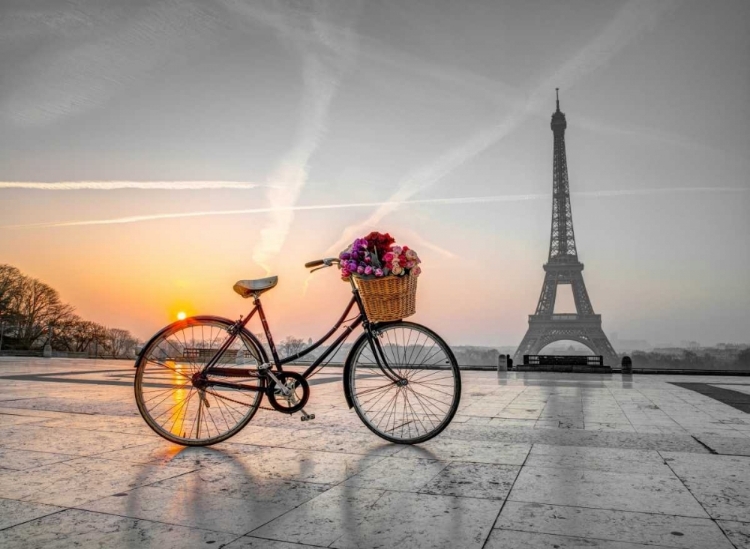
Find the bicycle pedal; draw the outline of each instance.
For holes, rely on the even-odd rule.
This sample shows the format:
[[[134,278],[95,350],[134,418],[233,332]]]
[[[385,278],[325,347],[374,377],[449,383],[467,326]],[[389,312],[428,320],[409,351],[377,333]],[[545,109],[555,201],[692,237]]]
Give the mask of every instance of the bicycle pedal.
[[[315,419],[315,414],[309,414],[302,410],[301,422],[302,421],[307,421]]]

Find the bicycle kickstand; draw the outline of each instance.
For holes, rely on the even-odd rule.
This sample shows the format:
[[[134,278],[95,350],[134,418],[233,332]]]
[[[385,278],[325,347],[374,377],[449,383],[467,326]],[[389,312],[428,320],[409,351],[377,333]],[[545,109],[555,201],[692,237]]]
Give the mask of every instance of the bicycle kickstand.
[[[303,409],[301,410],[302,418],[301,416],[301,421],[307,421],[315,419],[315,414],[309,414]]]

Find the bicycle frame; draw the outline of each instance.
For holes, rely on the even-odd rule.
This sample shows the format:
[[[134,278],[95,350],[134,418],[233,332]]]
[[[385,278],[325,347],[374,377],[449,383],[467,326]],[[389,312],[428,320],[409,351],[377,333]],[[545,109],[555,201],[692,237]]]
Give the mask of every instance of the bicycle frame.
[[[352,298],[341,316],[334,325],[322,338],[297,353],[280,359],[260,300],[259,293],[253,295],[254,307],[246,317],[237,321],[230,330],[230,336],[222,345],[217,352],[209,361],[201,372],[202,376],[213,374],[224,377],[247,377],[247,370],[232,368],[222,368],[217,366],[223,354],[231,345],[253,316],[257,313],[259,317],[270,348],[274,365],[277,372],[283,372],[283,365],[291,363],[307,355],[327,341],[344,323],[355,304],[359,310],[359,314],[320,356],[303,372],[302,376],[306,379],[346,340],[355,328],[362,324],[368,338],[374,356],[382,372],[396,383],[403,380],[388,365],[379,342],[372,334],[372,324],[368,321],[361,298],[355,285],[350,281],[352,285]],[[211,379],[206,382],[214,386],[240,389],[254,391],[265,391],[264,386],[250,386]]]

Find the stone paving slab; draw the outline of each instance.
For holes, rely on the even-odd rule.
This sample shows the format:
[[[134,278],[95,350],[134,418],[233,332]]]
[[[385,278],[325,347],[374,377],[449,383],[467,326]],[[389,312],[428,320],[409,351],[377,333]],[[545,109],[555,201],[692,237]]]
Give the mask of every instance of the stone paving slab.
[[[737,549],[750,549],[750,522],[722,521],[717,521],[717,523]]]
[[[67,510],[0,531],[0,547],[26,549],[67,549],[71,547],[94,548],[136,547],[141,548],[174,549],[182,549],[186,547],[219,547],[234,540],[237,536],[222,533],[155,522],[102,514],[73,509]]]
[[[607,509],[508,501],[495,525],[496,529],[575,537],[580,538],[663,546],[682,547],[697,549],[712,547],[720,548],[731,547],[721,530],[714,522],[707,518],[690,517],[640,512],[626,512]]]
[[[749,378],[698,376],[631,376],[586,374],[463,372],[463,402],[452,424],[437,438],[417,446],[396,446],[374,436],[344,404],[339,368],[316,378],[309,407],[317,420],[302,424],[299,419],[263,410],[233,439],[209,448],[184,448],[158,438],[139,417],[132,394],[133,367],[126,361],[0,358],[0,547],[209,547],[289,549],[310,547],[593,548],[625,549],[672,548],[750,548],[750,415],[709,395],[720,394],[725,401],[746,398]],[[692,391],[678,383],[696,383],[719,390]]]
[[[668,465],[712,518],[729,520],[750,522],[750,457],[740,456],[726,456],[685,454],[664,452],[662,455]]]

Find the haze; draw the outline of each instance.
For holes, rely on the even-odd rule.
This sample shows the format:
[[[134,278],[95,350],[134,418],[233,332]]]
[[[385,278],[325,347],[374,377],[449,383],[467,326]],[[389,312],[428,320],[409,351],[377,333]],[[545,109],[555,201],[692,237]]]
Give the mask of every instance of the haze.
[[[420,252],[423,262],[416,320],[428,324],[454,344],[518,345],[538,300],[549,243],[552,173],[552,133],[549,126],[557,86],[568,123],[566,142],[576,240],[589,295],[607,333],[654,343],[693,340],[705,343],[750,341],[750,180],[750,3],[742,1],[361,2],[243,2],[239,0],[134,2],[30,2],[5,0],[0,8],[0,259],[55,287],[83,318],[127,329],[143,339],[183,311],[237,317],[251,307],[231,290],[235,280],[279,274],[281,284],[263,298],[275,335],[321,335],[348,301],[348,289],[332,269],[308,277],[304,262],[337,253],[347,242],[372,230],[386,231]]]

